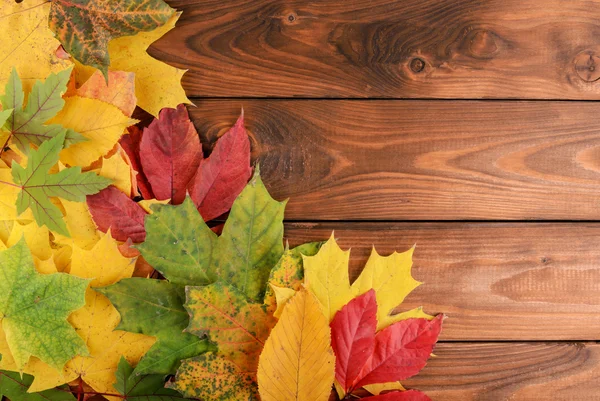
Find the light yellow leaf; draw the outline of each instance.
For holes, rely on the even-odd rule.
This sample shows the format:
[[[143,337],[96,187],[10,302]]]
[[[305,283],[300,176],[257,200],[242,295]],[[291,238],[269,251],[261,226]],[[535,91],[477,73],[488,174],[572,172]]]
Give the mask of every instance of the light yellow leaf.
[[[50,274],[55,273],[58,271],[55,264],[54,259],[51,257],[45,260],[39,259],[38,257],[34,256],[33,257],[34,263],[37,271],[42,274]]]
[[[135,90],[139,106],[157,118],[161,109],[166,107],[173,108],[182,103],[191,103],[185,94],[180,82],[183,75],[186,71],[178,69],[153,58],[146,51],[149,46],[173,28],[182,12],[175,13],[166,24],[150,32],[140,32],[133,36],[127,36],[114,39],[109,43],[109,53],[111,61],[110,69],[135,72]]]
[[[125,116],[117,107],[99,100],[74,96],[65,99],[65,107],[48,123],[57,123],[74,130],[89,139],[86,141],[74,144],[61,151],[59,160],[68,165],[86,167],[110,151],[115,145],[124,132],[125,128],[136,123],[137,121]]]
[[[357,279],[352,285],[353,297],[360,296],[371,289],[375,289],[378,308],[377,313],[378,331],[392,324],[399,316],[392,317],[389,315],[398,305],[404,301],[405,297],[421,284],[411,276],[412,258],[414,251],[414,247],[403,253],[395,252],[389,256],[383,257],[373,248],[370,256],[363,270]]]
[[[131,196],[132,188],[132,177],[130,165],[126,163],[122,153],[123,151],[119,148],[116,152],[109,157],[102,159],[102,165],[98,173],[99,175],[113,180],[112,184],[124,193],[129,197]]]
[[[289,401],[293,400],[306,401],[328,401],[334,379],[335,359],[330,344],[330,330],[327,318],[323,315],[318,301],[307,289],[301,289],[288,303],[284,310],[279,321],[272,331],[259,358],[258,379],[259,391],[262,401]]]
[[[59,59],[55,53],[60,44],[48,26],[48,17],[51,4],[44,0],[33,0],[18,2],[14,0],[0,0],[0,94],[4,93],[4,85],[7,81],[13,67],[16,69],[23,81],[25,93],[29,93],[36,79],[44,80],[50,74],[63,70],[71,65],[71,61]]]
[[[349,281],[348,267],[350,251],[342,251],[335,240],[332,233],[330,239],[324,244],[316,255],[312,256],[303,256],[303,262],[305,273],[305,285],[316,297],[319,301],[326,316],[330,322],[336,313],[353,298],[352,292]]]
[[[131,277],[135,264],[136,258],[127,258],[123,256],[119,250],[117,241],[112,238],[109,230],[94,246],[91,250],[86,250],[76,246],[73,247],[72,259],[70,271],[70,274],[84,278],[95,278],[91,283],[91,287],[106,286],[115,283],[125,277]]]
[[[93,245],[97,243],[100,238],[95,224],[93,221],[86,202],[74,202],[60,199],[64,208],[66,213],[64,219],[71,237],[67,237],[57,233],[53,233],[55,238],[54,242],[60,244],[72,246],[75,245],[83,249],[90,249]]]
[[[151,206],[157,204],[168,204],[170,201],[170,199],[162,200],[150,199],[148,200],[142,200],[138,203],[147,213],[152,214]]]
[[[28,219],[33,220],[32,210],[29,208],[20,216],[17,214],[16,203],[17,196],[21,189],[14,184],[12,176],[11,169],[7,167],[0,168],[0,220],[14,220],[18,217],[22,219]]]
[[[293,289],[289,288],[281,287],[271,284],[269,284],[275,295],[277,307],[273,314],[274,317],[279,319],[284,308],[287,303],[297,292]]]
[[[395,322],[410,318],[425,318],[430,319],[434,317],[424,313],[421,308],[390,316],[391,312],[402,303],[407,295],[421,284],[412,278],[411,273],[413,249],[402,253],[395,253],[386,257],[380,256],[374,248],[364,269],[354,283],[350,287],[348,272],[349,251],[343,252],[337,244],[332,233],[331,237],[315,256],[304,257],[305,281],[307,288],[318,298],[324,312],[330,321],[340,309],[352,299],[366,292],[371,288],[375,289],[378,306],[378,331]]]
[[[387,383],[382,383],[367,385],[363,387],[366,390],[373,395],[378,395],[382,393],[380,392],[393,390],[402,391],[407,390],[398,382],[389,382]]]
[[[6,244],[9,248],[13,246],[24,236],[27,244],[32,253],[32,255],[40,259],[45,260],[52,257],[52,249],[50,243],[50,232],[46,226],[39,227],[36,222],[34,221],[25,224],[15,223]]]
[[[7,242],[15,222],[14,220],[0,220],[0,239],[3,243]]]

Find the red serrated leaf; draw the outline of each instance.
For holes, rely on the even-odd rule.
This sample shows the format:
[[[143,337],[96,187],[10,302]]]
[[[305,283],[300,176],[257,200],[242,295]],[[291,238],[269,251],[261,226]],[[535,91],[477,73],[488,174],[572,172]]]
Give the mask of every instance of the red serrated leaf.
[[[171,204],[181,204],[185,198],[188,185],[195,173],[202,159],[202,149],[198,135],[189,117],[186,107],[182,104],[175,109],[167,108],[161,110],[158,120],[154,120],[149,127],[144,129],[140,145],[140,159],[143,170],[151,186],[157,200],[171,199]]]
[[[151,199],[155,198],[147,178],[144,173],[141,166],[139,150],[143,132],[138,126],[128,127],[128,134],[122,136],[119,142],[121,146],[128,156],[131,162],[131,166],[137,173],[136,179],[139,190],[144,199]]]
[[[347,393],[369,384],[382,383],[403,380],[417,374],[425,365],[432,352],[441,330],[443,315],[439,315],[431,321],[424,319],[409,319],[395,323],[376,334],[376,324],[373,325],[371,314],[376,313],[376,301],[374,290],[370,291],[352,300],[337,313],[331,323],[332,335],[332,347],[336,355],[336,378]]]
[[[234,126],[219,139],[209,158],[203,160],[195,176],[190,184],[190,194],[204,220],[209,221],[230,210],[234,200],[241,192],[251,176],[250,157],[250,144],[247,132],[244,126],[243,113]]]
[[[99,230],[107,232],[109,228],[114,239],[121,241],[126,241],[129,237],[135,243],[144,242],[146,234],[144,226],[144,219],[147,213],[135,202],[128,197],[114,186],[110,186],[97,194],[87,197],[87,203],[94,220]]]
[[[375,401],[431,401],[431,399],[425,394],[419,391],[413,390],[406,391],[396,391],[384,394],[371,397],[364,398],[364,400]]]
[[[374,351],[375,341],[377,305],[375,291],[372,289],[366,293],[352,300],[337,314],[331,323],[332,333],[332,347],[336,356],[336,380],[345,389],[350,389],[354,381],[358,376],[361,370]]]

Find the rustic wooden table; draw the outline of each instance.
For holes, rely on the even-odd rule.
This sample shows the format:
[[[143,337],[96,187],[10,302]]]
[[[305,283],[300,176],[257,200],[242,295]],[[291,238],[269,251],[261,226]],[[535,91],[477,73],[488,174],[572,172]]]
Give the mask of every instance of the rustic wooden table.
[[[600,400],[600,363],[600,242],[600,105],[588,100],[600,100],[600,0],[332,0],[310,1],[276,0],[182,0],[169,3],[184,12],[177,28],[150,49],[150,53],[188,71],[183,84],[197,107],[190,112],[204,139],[213,140],[233,123],[243,106],[255,156],[260,162],[265,182],[276,199],[289,198],[286,235],[291,244],[327,238],[333,229],[342,246],[353,248],[352,269],[355,278],[374,243],[382,254],[416,245],[414,276],[425,283],[408,298],[403,308],[422,305],[429,314],[443,312],[449,315],[436,356],[420,375],[404,383],[427,392],[434,400]]]

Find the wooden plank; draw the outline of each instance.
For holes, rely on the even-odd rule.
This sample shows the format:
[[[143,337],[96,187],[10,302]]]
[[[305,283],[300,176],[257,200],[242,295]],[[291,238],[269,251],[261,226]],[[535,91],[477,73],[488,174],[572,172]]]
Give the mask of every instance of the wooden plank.
[[[443,344],[437,346],[435,352],[437,357],[431,360],[420,374],[403,382],[407,387],[421,389],[434,401],[477,401],[486,400],[537,401],[542,400],[565,401],[596,401],[600,399],[597,386],[600,379],[600,345],[587,343],[485,343]]]
[[[574,1],[552,0],[333,0],[308,2],[281,0],[178,0],[169,2],[184,13],[178,27],[151,48],[151,53],[178,67],[189,69],[183,81],[190,96],[207,97],[243,97],[462,98],[600,99],[600,0]]]
[[[352,281],[357,277],[374,245],[380,254],[387,255],[395,250],[403,251],[415,244],[413,276],[425,284],[417,288],[405,301],[398,311],[411,309],[422,305],[429,314],[444,313],[448,315],[441,338],[446,341],[600,340],[600,223],[339,223],[324,223],[287,223],[285,235],[292,246],[306,242],[327,239],[333,230],[343,249],[352,248],[350,272]]]
[[[260,161],[264,179],[277,199],[290,198],[286,218],[297,220],[484,220],[492,219],[537,220],[595,220],[600,218],[600,124],[597,118],[598,106],[591,102],[385,101],[251,100],[205,100],[189,110],[201,134],[210,142],[234,123],[243,106],[247,124],[252,136],[254,157]]]

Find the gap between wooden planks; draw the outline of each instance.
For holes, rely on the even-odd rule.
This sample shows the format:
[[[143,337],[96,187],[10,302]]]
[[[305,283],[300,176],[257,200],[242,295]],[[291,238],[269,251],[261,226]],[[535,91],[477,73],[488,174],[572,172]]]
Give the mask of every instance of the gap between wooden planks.
[[[263,179],[275,199],[290,198],[285,217],[294,220],[595,220],[600,218],[600,123],[598,116],[599,105],[590,102],[482,101],[408,101],[238,100],[194,100],[199,107],[190,107],[191,116],[207,143],[213,141],[234,123],[243,106],[252,142],[254,158],[260,160]]]
[[[281,0],[232,0],[221,2],[206,0],[176,0],[168,3],[184,12],[177,28],[151,47],[150,53],[183,69],[190,69],[183,78],[188,95],[212,97],[441,98],[600,99],[600,0],[576,1],[548,0],[331,0],[314,2]]]

